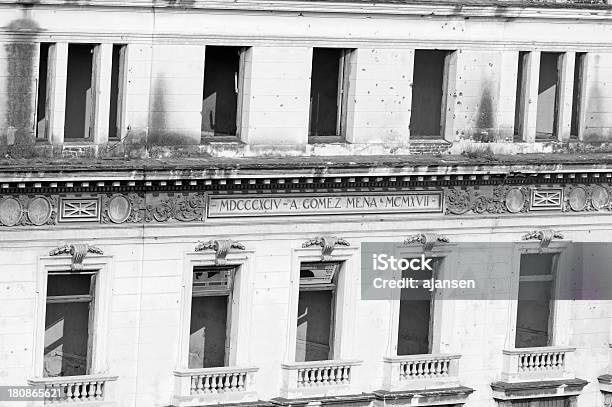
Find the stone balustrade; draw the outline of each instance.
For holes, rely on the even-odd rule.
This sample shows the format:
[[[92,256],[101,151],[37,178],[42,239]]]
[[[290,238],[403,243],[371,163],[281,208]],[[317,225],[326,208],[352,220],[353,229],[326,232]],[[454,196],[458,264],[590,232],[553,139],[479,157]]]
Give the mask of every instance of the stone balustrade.
[[[216,404],[222,402],[242,402],[255,401],[257,398],[253,387],[254,383],[255,375],[258,370],[256,367],[220,367],[214,368],[189,369],[179,370],[174,372],[175,380],[175,395],[174,399],[177,406],[182,406],[206,404]]]
[[[90,404],[103,405],[112,403],[112,399],[109,395],[108,387],[109,383],[117,380],[117,376],[101,375],[84,375],[80,376],[53,377],[43,378],[35,378],[28,380],[29,384],[35,386],[41,386],[48,390],[49,397],[45,399],[44,404]]]
[[[290,398],[316,396],[325,396],[345,394],[350,394],[351,386],[354,382],[353,378],[356,367],[360,365],[362,361],[350,360],[325,360],[327,361],[300,362],[286,363],[282,364],[283,374],[283,384],[280,396]]]
[[[459,369],[459,360],[462,355],[454,354],[423,354],[419,355],[408,355],[384,358],[384,369],[383,386],[384,390],[392,391],[418,389],[443,388],[454,387],[459,385],[458,373]]]
[[[576,348],[550,346],[552,347],[522,348],[503,351],[504,359],[503,365],[502,380],[509,382],[540,380],[563,379],[571,379],[575,378],[573,367],[573,354]]]

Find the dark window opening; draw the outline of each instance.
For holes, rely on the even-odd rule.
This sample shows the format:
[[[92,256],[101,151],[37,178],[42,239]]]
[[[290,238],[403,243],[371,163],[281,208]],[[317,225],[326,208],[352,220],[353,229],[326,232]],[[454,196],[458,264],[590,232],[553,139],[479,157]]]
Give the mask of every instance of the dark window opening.
[[[522,127],[522,120],[525,113],[527,89],[525,88],[526,84],[526,76],[525,66],[529,52],[521,51],[518,56],[518,67],[516,91],[514,123],[514,131],[515,141],[521,141],[524,130]]]
[[[432,349],[433,321],[434,295],[430,289],[423,287],[423,281],[429,280],[435,277],[435,274],[439,267],[441,259],[435,258],[432,263],[434,271],[426,270],[404,270],[402,273],[402,278],[410,278],[419,281],[419,288],[402,288],[401,293],[397,347],[397,356],[403,355],[426,354],[431,353]]]
[[[42,140],[47,138],[48,132],[48,124],[47,111],[48,101],[47,102],[48,92],[47,88],[49,71],[48,67],[49,57],[49,51],[52,44],[46,43],[40,43],[40,49],[38,79],[37,102],[37,113],[36,134],[36,138]]]
[[[348,58],[350,50],[329,48],[314,48],[312,58],[309,123],[309,136],[312,142],[318,142],[317,137],[340,137],[344,134],[345,96],[348,90],[348,71],[349,67]],[[324,139],[320,141],[330,141],[336,139]]]
[[[578,140],[579,136],[579,129],[581,125],[580,120],[580,113],[582,109],[582,104],[583,102],[581,96],[583,89],[583,82],[586,57],[586,53],[576,53],[574,74],[572,107],[571,124],[570,139]]]
[[[442,135],[446,100],[445,96],[447,85],[448,58],[453,52],[438,50],[415,50],[414,61],[410,126],[410,139],[439,139]]]
[[[228,136],[233,137],[237,136],[238,125],[237,120],[239,112],[238,106],[242,91],[241,53],[243,49],[239,47],[221,46],[206,46],[205,55],[204,86],[203,93],[201,129],[203,138],[217,136]]]
[[[220,367],[227,365],[229,354],[228,349],[229,345],[230,311],[233,279],[235,274],[235,268],[209,267],[195,267],[193,273],[192,295],[188,368],[197,368]]]
[[[316,262],[314,263],[302,263],[300,271],[300,288],[298,306],[296,342],[296,361],[301,362],[333,359],[333,330],[337,279],[340,263],[334,262]]]
[[[92,336],[90,332],[94,309],[94,301],[95,273],[91,272],[74,273],[68,272],[48,273],[45,319],[44,356],[43,377],[75,376],[88,374],[90,365]]]
[[[536,130],[536,140],[553,140],[557,135],[558,109],[560,81],[560,75],[559,77],[561,58],[561,53],[542,52],[540,58],[537,107]]]
[[[95,98],[95,93],[93,89],[93,59],[95,46],[90,44],[68,44],[68,60],[65,117],[64,138],[68,140],[73,139],[91,139],[92,133],[93,106]]]
[[[553,319],[552,306],[554,299],[554,282],[555,276],[554,271],[556,259],[556,254],[522,254],[520,264],[520,272],[515,343],[515,348],[552,346],[552,323]]]
[[[111,82],[110,95],[109,129],[109,139],[116,139],[121,137],[121,130],[120,128],[122,120],[123,108],[122,99],[124,84],[125,54],[127,47],[126,45],[118,44],[114,44],[112,50]]]

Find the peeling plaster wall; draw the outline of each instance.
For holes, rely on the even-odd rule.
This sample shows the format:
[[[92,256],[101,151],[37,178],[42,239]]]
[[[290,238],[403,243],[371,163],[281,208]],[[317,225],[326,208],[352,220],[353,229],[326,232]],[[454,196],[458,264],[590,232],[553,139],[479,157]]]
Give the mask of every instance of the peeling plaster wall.
[[[504,142],[511,139],[514,117],[517,56],[519,50],[572,51],[588,52],[586,112],[583,127],[586,141],[610,141],[612,136],[612,93],[607,82],[612,65],[612,49],[606,39],[612,37],[612,26],[605,20],[574,19],[558,24],[553,20],[511,18],[470,18],[462,16],[460,10],[451,16],[431,17],[337,13],[332,16],[315,13],[247,12],[242,11],[189,9],[195,2],[171,2],[172,9],[134,9],[83,7],[13,7],[0,9],[0,67],[2,72],[0,90],[6,97],[0,98],[0,150],[10,154],[34,154],[31,147],[34,133],[38,42],[128,43],[124,141],[97,149],[100,155],[150,155],[155,147],[163,154],[173,154],[160,146],[199,145],[204,54],[205,44],[251,46],[245,59],[245,78],[240,139],[254,146],[294,146],[299,150],[307,141],[308,109],[311,47],[315,46],[356,48],[350,76],[347,140],[357,148],[343,148],[347,155],[369,150],[368,144],[384,144],[383,150],[391,151],[407,141],[409,130],[413,51],[418,48],[458,49],[456,71],[449,82],[446,139],[450,141],[463,140]],[[82,147],[63,148],[65,153],[85,148],[94,153],[96,148]],[[61,154],[61,148],[55,148],[54,153]]]

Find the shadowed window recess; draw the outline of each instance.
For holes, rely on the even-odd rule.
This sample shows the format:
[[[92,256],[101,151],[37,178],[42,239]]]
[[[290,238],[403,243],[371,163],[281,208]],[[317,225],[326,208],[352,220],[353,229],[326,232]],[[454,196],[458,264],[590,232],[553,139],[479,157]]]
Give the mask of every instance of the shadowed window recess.
[[[37,96],[37,110],[36,133],[36,140],[43,140],[48,138],[49,131],[48,126],[48,116],[50,112],[48,112],[49,86],[51,82],[49,64],[50,51],[53,44],[47,43],[41,43],[40,47]]]
[[[117,139],[121,138],[121,129],[123,120],[124,102],[126,75],[126,64],[125,62],[127,50],[127,45],[121,44],[113,44],[112,53],[110,100],[109,123],[109,139]]]
[[[397,344],[397,356],[405,355],[426,354],[432,353],[432,348],[434,305],[434,293],[427,288],[423,288],[423,281],[436,278],[439,271],[442,260],[439,258],[434,258],[432,262],[432,270],[418,270],[416,271],[409,269],[402,271],[402,278],[411,278],[418,281],[418,288],[402,288],[399,315],[399,320]]]
[[[350,68],[350,62],[353,50],[347,49],[325,48],[314,48],[312,56],[309,121],[309,142],[325,142],[338,141],[345,137],[346,115]]]
[[[415,50],[414,61],[410,126],[410,139],[438,139],[442,137],[444,129],[448,75],[450,60],[453,51],[437,50]]]
[[[93,122],[95,97],[94,82],[94,57],[96,46],[92,44],[69,44],[68,49],[66,97],[64,136],[65,140],[84,139],[91,140],[93,135]]]
[[[541,140],[554,139],[557,135],[558,109],[559,97],[561,61],[561,53],[542,52],[540,58],[540,67],[539,74],[537,108],[536,131],[536,138]]]
[[[75,376],[88,374],[91,366],[92,332],[94,313],[94,297],[96,276],[95,272],[49,272],[47,280],[47,290],[45,316],[44,356],[43,377]]]
[[[188,368],[222,367],[228,365],[231,311],[233,284],[236,271],[236,267],[194,267],[193,274],[192,295]]]
[[[555,284],[557,259],[558,255],[554,254],[525,254],[521,255],[516,327],[515,348],[540,347],[553,345],[552,330],[554,321],[553,308],[555,297]]]
[[[575,54],[575,64],[573,81],[573,91],[572,110],[570,134],[570,138],[575,140],[579,139],[580,128],[582,127],[581,118],[581,113],[584,109],[582,97],[583,96],[584,86],[586,67],[587,53],[580,52]]]
[[[220,46],[206,46],[205,55],[204,82],[202,108],[201,134],[203,138],[212,137],[234,137],[239,136],[241,108],[244,78],[244,59],[245,51],[244,47]]]
[[[333,359],[334,317],[335,312],[338,275],[341,263],[335,262],[309,262],[301,264],[297,322],[296,349],[296,362],[327,360]]]

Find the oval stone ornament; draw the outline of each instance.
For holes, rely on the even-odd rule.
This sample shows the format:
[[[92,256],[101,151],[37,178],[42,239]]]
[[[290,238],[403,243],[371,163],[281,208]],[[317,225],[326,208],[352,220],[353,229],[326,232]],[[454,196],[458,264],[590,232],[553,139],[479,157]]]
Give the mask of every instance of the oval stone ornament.
[[[591,200],[594,208],[598,210],[602,209],[604,207],[608,204],[610,197],[608,191],[604,188],[600,186],[594,186],[591,191]]]
[[[525,202],[524,201],[524,196],[522,192],[517,188],[513,188],[507,192],[505,199],[505,205],[509,212],[513,213],[517,213],[521,211],[524,207]]]
[[[570,192],[569,197],[569,202],[570,208],[574,211],[583,211],[587,204],[587,194],[584,188],[580,187],[577,187]]]
[[[108,216],[111,221],[115,223],[121,223],[126,221],[130,214],[131,210],[131,205],[128,199],[121,195],[117,195],[110,199],[108,206]]]
[[[44,224],[48,221],[51,216],[52,209],[50,204],[48,200],[42,197],[37,197],[32,199],[28,205],[28,212],[27,212],[29,221],[34,225],[39,226]]]
[[[0,223],[6,226],[13,226],[17,224],[20,220],[22,215],[22,206],[20,202],[14,198],[7,198],[0,201]]]

